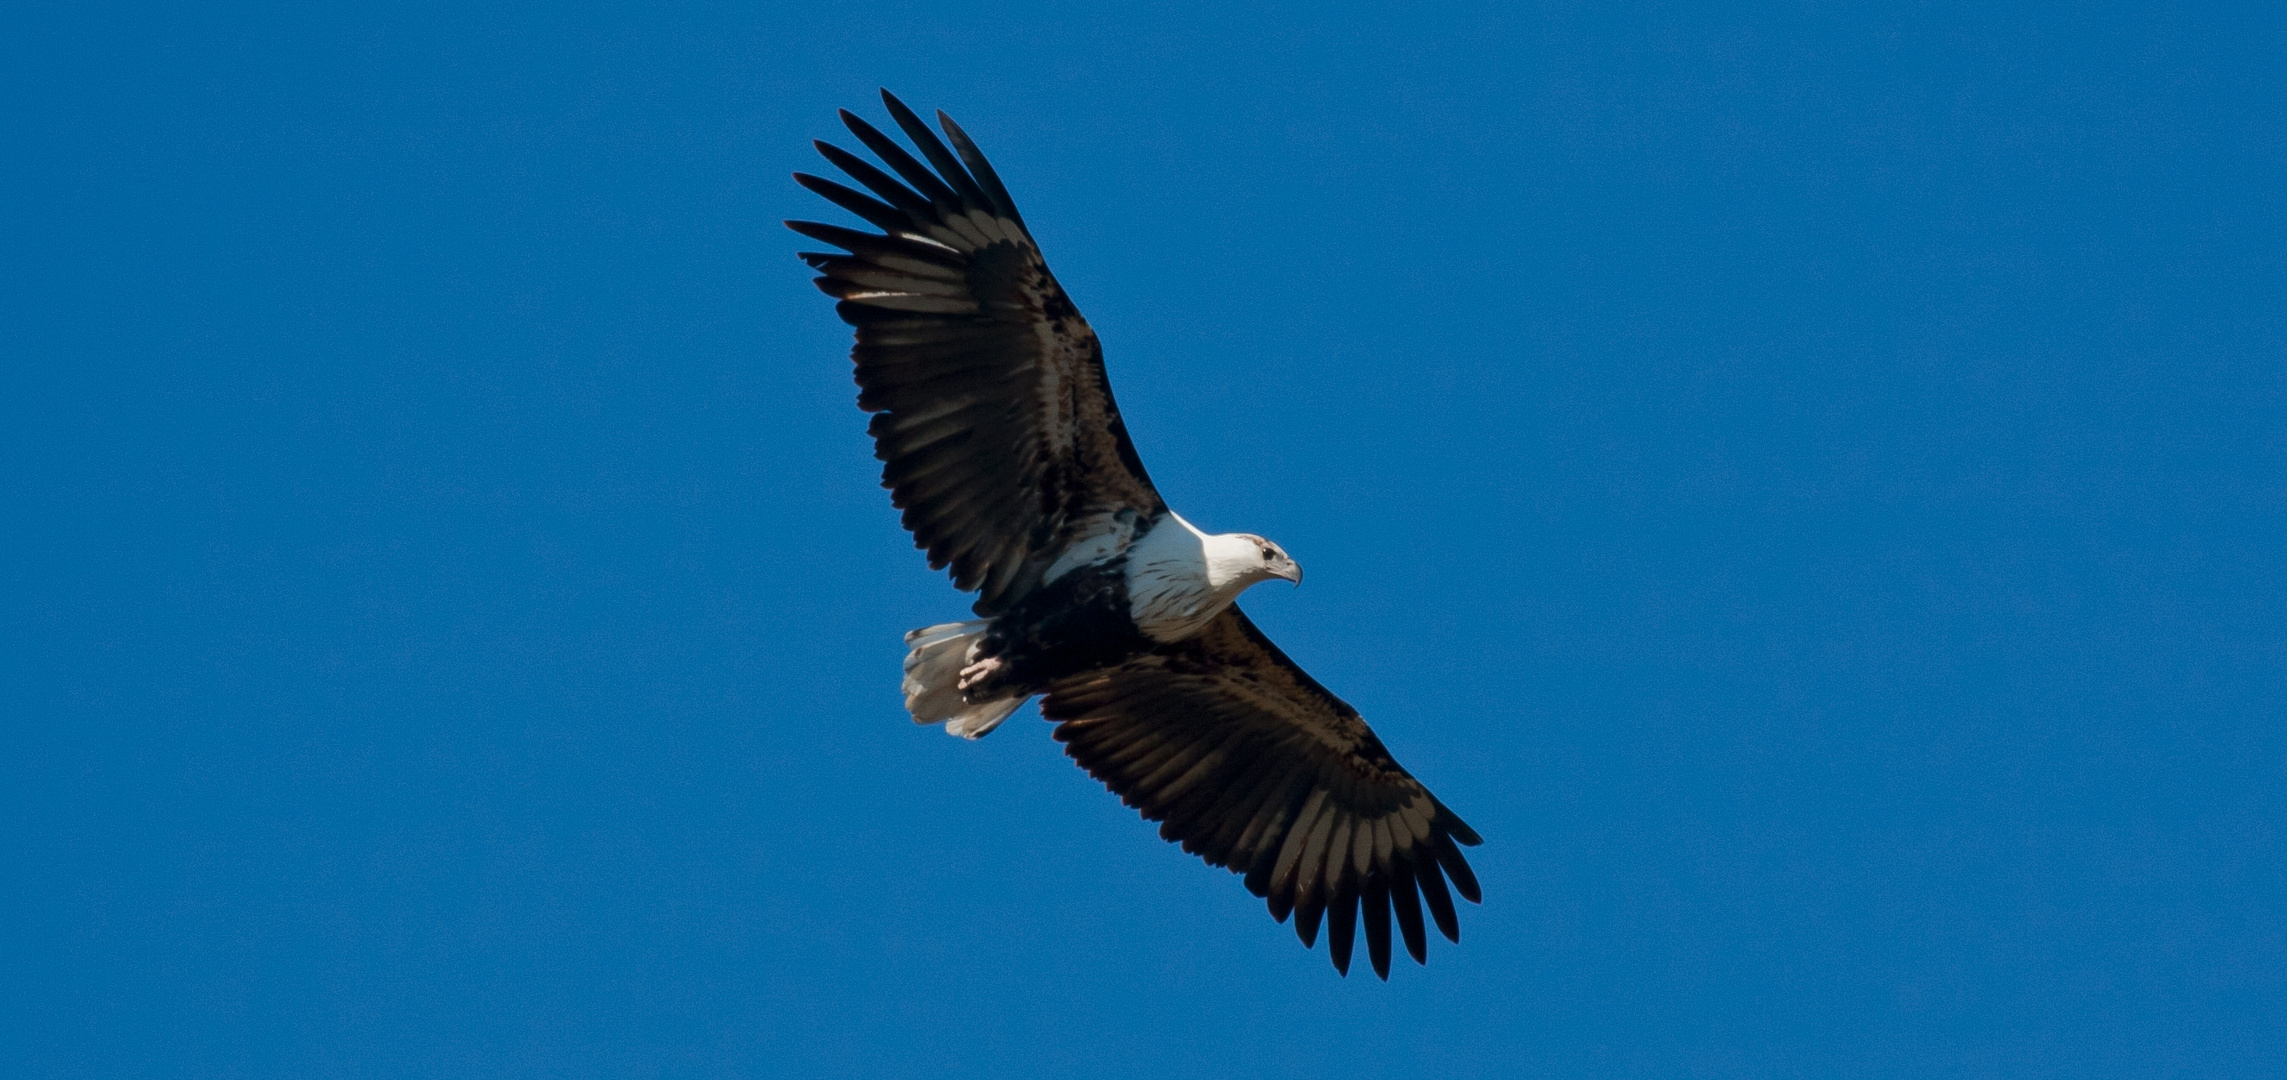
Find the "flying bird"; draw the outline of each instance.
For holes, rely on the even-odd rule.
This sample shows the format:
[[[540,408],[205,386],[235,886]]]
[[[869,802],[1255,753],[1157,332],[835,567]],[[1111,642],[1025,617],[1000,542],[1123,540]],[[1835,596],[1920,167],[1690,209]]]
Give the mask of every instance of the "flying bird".
[[[1243,590],[1271,579],[1301,583],[1303,570],[1281,546],[1253,533],[1207,534],[1168,507],[1146,473],[1114,402],[1097,336],[1058,284],[998,175],[959,126],[939,111],[943,139],[885,89],[887,111],[921,157],[845,109],[841,121],[890,171],[823,140],[815,148],[865,191],[801,172],[795,181],[881,231],[789,220],[790,229],[844,251],[801,254],[855,333],[854,372],[891,499],[933,569],[949,569],[957,588],[978,593],[971,619],[909,632],[902,690],[912,719],[972,740],[988,734],[1033,696],[1069,756],[1187,851],[1233,872],[1312,948],[1323,916],[1333,965],[1347,975],[1361,913],[1372,967],[1387,980],[1393,916],[1410,956],[1426,963],[1424,911],[1450,941],[1460,940],[1452,892],[1479,903],[1480,887],[1459,848],[1481,838],[1395,761],[1357,712],[1292,662],[1234,603]]]

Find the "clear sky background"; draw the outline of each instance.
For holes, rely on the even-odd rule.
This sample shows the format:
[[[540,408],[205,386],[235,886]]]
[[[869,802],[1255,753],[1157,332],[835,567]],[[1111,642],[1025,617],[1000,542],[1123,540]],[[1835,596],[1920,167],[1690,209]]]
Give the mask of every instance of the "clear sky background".
[[[2251,1076],[2287,1061],[2287,227],[2287,25],[2277,9],[1766,5],[1260,9],[763,3],[638,11],[587,5],[25,11],[0,26],[0,606],[1,1072],[48,1076]],[[1267,533],[1309,568],[1306,587],[1257,589],[1247,610],[1487,838],[1461,945],[1343,980],[1229,876],[1186,857],[1064,759],[1031,709],[977,745],[909,724],[897,693],[901,632],[967,610],[896,525],[852,399],[847,340],[779,219],[839,216],[787,180],[881,86],[958,117],[997,163],[1064,283],[1100,332],[1135,441],[1170,503],[1207,528]]]

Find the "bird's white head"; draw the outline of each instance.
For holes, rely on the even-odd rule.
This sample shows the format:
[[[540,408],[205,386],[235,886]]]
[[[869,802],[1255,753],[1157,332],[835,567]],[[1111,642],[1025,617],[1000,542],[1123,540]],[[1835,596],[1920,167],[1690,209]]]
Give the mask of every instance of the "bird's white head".
[[[1247,587],[1276,577],[1300,584],[1303,571],[1279,546],[1253,533],[1206,534],[1171,512],[1139,540],[1127,558],[1127,585],[1132,617],[1142,632],[1159,641],[1177,641],[1197,632],[1229,606]]]
[[[1217,592],[1235,595],[1254,584],[1273,579],[1284,579],[1299,585],[1302,579],[1302,568],[1278,545],[1259,535],[1244,533],[1206,535],[1203,542],[1208,583]]]

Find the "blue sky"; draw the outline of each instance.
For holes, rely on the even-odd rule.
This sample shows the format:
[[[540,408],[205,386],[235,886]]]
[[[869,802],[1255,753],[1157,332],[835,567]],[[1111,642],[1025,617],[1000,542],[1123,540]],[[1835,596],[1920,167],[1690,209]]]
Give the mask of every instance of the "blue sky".
[[[16,1076],[1670,1076],[2250,1076],[2287,1060],[2287,734],[2287,317],[2287,68],[2276,10],[1782,5],[1327,8],[870,5],[16,10],[0,35],[0,425],[10,523],[0,534],[5,1067]],[[854,405],[841,326],[778,220],[834,214],[786,178],[882,86],[958,117],[995,161],[1066,286],[1101,334],[1130,431],[1169,502],[1205,527],[1269,534],[1309,567],[1308,585],[1250,595],[1251,614],[1488,840],[1472,854],[1487,897],[1425,967],[1340,979],[1229,876],[1184,856],[1064,759],[1030,709],[976,745],[911,726],[898,707],[899,634],[966,611],[895,525]]]

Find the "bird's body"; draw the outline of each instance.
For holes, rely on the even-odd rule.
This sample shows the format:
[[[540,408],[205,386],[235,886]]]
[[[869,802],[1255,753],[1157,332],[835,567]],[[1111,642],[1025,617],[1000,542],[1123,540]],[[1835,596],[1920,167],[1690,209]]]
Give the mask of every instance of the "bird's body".
[[[847,111],[843,121],[898,177],[824,142],[818,149],[873,195],[798,173],[799,182],[882,229],[880,233],[789,221],[797,231],[846,249],[848,254],[804,254],[859,336],[852,358],[891,498],[935,566],[950,568],[957,586],[978,591],[974,619],[910,632],[903,690],[913,719],[971,739],[987,734],[1035,695],[1072,757],[1192,852],[1237,872],[1282,922],[1292,912],[1303,943],[1312,945],[1323,913],[1336,966],[1346,971],[1361,910],[1374,968],[1386,978],[1393,914],[1415,959],[1426,958],[1423,907],[1451,940],[1459,930],[1446,882],[1475,902],[1478,886],[1458,848],[1479,838],[1395,762],[1355,712],[1278,651],[1234,604],[1244,589],[1272,578],[1300,582],[1301,570],[1279,546],[1251,533],[1206,534],[1168,508],[1149,480],[1113,402],[1096,336],[1056,283],[1000,181],[960,128],[939,113],[951,149],[886,91],[883,100],[929,165]]]
[[[992,619],[922,628],[910,634],[905,690],[909,712],[920,722],[949,721],[952,733],[975,739],[988,732],[1026,699],[1061,679],[1112,666],[1198,634],[1252,584],[1274,578],[1301,579],[1300,567],[1268,541],[1246,534],[1206,535],[1169,510],[1139,525],[1131,515],[1114,515],[1103,530],[1065,550],[1034,589]],[[960,666],[954,669],[947,658],[958,654]]]

